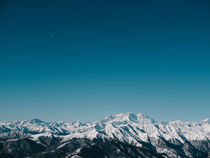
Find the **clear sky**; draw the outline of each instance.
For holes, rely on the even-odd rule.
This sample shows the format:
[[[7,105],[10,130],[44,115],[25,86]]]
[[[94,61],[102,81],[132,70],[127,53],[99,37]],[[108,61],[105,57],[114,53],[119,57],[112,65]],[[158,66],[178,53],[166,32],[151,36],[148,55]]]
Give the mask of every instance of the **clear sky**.
[[[124,112],[140,112],[158,120],[174,120],[197,121],[210,117],[210,0],[67,0],[53,0],[49,1],[41,0],[0,0],[0,121],[6,121],[39,118],[44,120],[71,121],[79,120],[88,121],[101,119],[108,115]]]

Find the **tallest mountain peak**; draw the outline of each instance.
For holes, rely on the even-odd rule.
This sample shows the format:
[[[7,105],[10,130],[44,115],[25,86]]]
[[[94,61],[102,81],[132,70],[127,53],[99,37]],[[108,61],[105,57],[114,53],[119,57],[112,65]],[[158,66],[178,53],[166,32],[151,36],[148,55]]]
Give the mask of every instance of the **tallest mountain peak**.
[[[110,116],[105,118],[104,120],[110,122],[110,121],[113,122],[126,122],[124,121],[128,122],[139,123],[143,123],[148,122],[148,121],[152,123],[153,121],[154,123],[154,120],[147,116],[141,113],[121,113],[116,115],[112,115]]]
[[[28,122],[33,123],[42,123],[45,122],[40,119],[36,118],[35,118],[31,120]]]

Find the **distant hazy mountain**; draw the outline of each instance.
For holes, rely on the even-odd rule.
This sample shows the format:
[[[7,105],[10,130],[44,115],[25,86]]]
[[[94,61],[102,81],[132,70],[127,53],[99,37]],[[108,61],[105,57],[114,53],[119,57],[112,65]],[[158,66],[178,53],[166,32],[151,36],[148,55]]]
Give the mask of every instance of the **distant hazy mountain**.
[[[150,158],[159,158],[163,157],[176,158],[180,157],[181,158],[210,158],[210,118],[199,122],[184,122],[180,121],[164,122],[158,122],[140,113],[137,114],[129,113],[106,117],[104,120],[88,123],[82,123],[78,121],[73,123],[61,122],[47,122],[37,119],[25,121],[19,121],[7,123],[0,123],[0,158],[14,158],[32,157],[37,158],[99,158]]]

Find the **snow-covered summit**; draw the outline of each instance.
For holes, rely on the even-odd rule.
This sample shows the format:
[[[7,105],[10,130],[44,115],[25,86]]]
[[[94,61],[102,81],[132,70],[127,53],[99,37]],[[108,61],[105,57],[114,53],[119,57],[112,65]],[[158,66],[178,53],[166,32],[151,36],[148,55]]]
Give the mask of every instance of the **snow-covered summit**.
[[[136,113],[138,114],[132,113],[121,113],[119,114],[112,116],[114,115],[112,115],[108,117],[107,117],[103,120],[101,121],[114,122],[118,122],[133,123],[137,123],[142,124],[150,122],[155,122],[154,120],[147,116],[141,113]]]

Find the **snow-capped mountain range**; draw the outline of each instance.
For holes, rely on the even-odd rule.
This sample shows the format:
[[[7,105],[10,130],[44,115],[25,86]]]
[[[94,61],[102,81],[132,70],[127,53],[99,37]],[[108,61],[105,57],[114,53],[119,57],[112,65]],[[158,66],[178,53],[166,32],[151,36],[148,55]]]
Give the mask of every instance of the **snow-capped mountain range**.
[[[94,158],[107,157],[178,157],[195,157],[206,158],[210,157],[210,119],[206,119],[199,122],[184,122],[180,121],[162,122],[158,122],[147,116],[140,113],[125,113],[107,117],[104,119],[99,121],[84,123],[78,121],[73,123],[61,122],[47,122],[37,119],[22,121],[18,121],[6,123],[0,123],[0,157],[76,157],[90,157]]]

